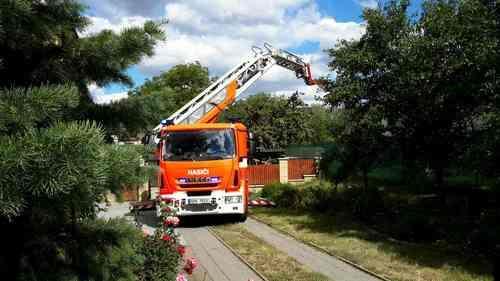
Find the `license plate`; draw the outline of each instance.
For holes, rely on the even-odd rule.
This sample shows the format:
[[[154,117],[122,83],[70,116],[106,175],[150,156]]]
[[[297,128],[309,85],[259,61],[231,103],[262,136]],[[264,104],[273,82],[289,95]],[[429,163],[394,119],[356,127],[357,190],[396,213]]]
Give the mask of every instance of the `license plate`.
[[[211,201],[211,199],[209,198],[195,198],[191,199],[188,199],[188,204],[199,204],[210,203]]]

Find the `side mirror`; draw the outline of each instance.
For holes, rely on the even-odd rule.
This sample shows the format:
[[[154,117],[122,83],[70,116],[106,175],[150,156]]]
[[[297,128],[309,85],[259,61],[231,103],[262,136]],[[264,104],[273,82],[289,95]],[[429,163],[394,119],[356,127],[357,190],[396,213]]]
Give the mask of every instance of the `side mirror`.
[[[253,157],[255,155],[256,151],[256,149],[255,142],[253,138],[253,134],[251,133],[249,133],[248,140],[249,152],[248,150],[249,157]]]

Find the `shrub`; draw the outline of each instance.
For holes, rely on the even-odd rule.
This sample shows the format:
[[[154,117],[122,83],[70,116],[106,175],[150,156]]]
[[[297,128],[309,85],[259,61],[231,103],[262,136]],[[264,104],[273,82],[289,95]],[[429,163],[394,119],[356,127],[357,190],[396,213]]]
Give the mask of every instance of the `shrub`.
[[[152,281],[175,280],[179,269],[180,261],[180,255],[177,251],[177,246],[173,243],[166,243],[162,238],[160,232],[156,232],[155,235],[145,237],[143,245],[140,252],[145,257],[144,265],[138,276],[140,281]]]
[[[423,241],[434,241],[436,238],[437,231],[436,227],[433,222],[429,217],[424,214],[421,214],[417,212],[413,212],[405,211],[400,214],[396,219],[396,223],[388,225],[388,232],[395,236],[395,238],[406,241],[422,242]]]
[[[365,220],[370,218],[378,212],[383,211],[384,207],[383,204],[383,200],[381,195],[378,189],[370,188],[366,190],[357,189],[351,193],[353,195],[354,201],[352,212],[355,216]]]
[[[14,280],[95,280],[109,281],[113,280],[128,281],[137,280],[136,275],[141,269],[144,259],[140,253],[142,234],[139,230],[122,219],[113,219],[106,221],[98,219],[94,220],[87,219],[73,229],[67,225],[68,231],[64,235],[58,234],[57,240],[52,237],[50,233],[39,233],[19,249],[23,257]]]
[[[275,201],[278,201],[281,196],[282,193],[285,186],[291,186],[288,184],[284,184],[277,182],[276,183],[272,183],[267,185],[262,189],[261,194],[262,197]]]
[[[161,213],[159,225],[153,235],[145,237],[142,253],[145,257],[144,267],[138,275],[140,281],[153,281],[176,280],[186,280],[183,272],[179,272],[181,268],[180,266],[185,254],[185,247],[180,244],[178,235],[173,229],[181,222],[176,215],[176,208],[166,202],[161,202]],[[196,260],[192,257],[186,259],[182,270],[187,274],[191,275],[197,266]]]
[[[336,193],[331,184],[327,182],[323,181],[311,181],[313,182],[306,183],[299,188],[301,195],[301,201],[300,208],[305,209],[323,212],[331,210],[335,201]]]
[[[262,196],[272,200],[280,207],[301,210],[306,210],[324,212],[333,212],[338,211],[351,213],[361,218],[367,218],[382,210],[384,205],[381,194],[375,189],[369,189],[365,191],[359,188],[347,188],[343,186],[338,186],[334,188],[330,182],[326,181],[312,181],[299,185],[282,184],[278,183],[265,186],[262,192]]]
[[[133,281],[137,280],[137,273],[141,271],[144,261],[144,257],[141,253],[141,249],[143,245],[143,239],[142,232],[124,219],[113,219],[106,221],[100,220],[89,220],[83,224],[80,234],[80,239],[79,244],[84,246],[79,248],[81,255],[81,267],[89,267],[89,280],[100,280],[104,281],[108,280]]]
[[[500,221],[500,211],[496,210],[488,210],[483,212],[475,229],[471,233],[467,239],[467,249],[478,254],[484,254],[489,256],[493,256],[498,259],[500,258],[500,226],[498,222]]]

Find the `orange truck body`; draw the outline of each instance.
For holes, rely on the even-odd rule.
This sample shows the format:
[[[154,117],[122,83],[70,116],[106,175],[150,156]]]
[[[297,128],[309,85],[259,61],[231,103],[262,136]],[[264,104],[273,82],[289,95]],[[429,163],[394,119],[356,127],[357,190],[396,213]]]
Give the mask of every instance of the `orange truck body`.
[[[179,216],[221,214],[229,214],[240,215],[242,219],[246,218],[249,189],[247,170],[248,156],[248,130],[242,123],[214,123],[224,108],[234,101],[234,93],[237,84],[233,83],[227,88],[227,98],[202,117],[198,123],[192,124],[169,125],[162,128],[160,132],[161,140],[159,145],[160,189],[159,199],[172,205]],[[227,136],[231,136],[234,149],[225,159],[168,159],[167,154],[168,138],[177,134],[221,132],[228,132]]]

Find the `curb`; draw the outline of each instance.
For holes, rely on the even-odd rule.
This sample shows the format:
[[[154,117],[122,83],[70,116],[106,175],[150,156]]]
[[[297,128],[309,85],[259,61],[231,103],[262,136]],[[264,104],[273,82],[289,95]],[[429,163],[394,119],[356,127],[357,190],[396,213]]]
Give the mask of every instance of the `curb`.
[[[239,259],[244,263],[255,273],[263,280],[266,281],[270,281],[254,267],[250,264],[241,256],[230,246],[212,229],[213,228],[209,226],[208,228],[207,226],[208,231],[218,240],[227,248]]]
[[[334,254],[330,252],[324,248],[312,242],[300,240],[290,233],[286,231],[277,228],[264,221],[263,220],[252,215],[250,217],[260,223],[264,224],[281,233],[299,242],[309,246],[315,249],[328,255],[338,259],[345,263],[346,263],[372,276],[384,281],[393,281],[370,270],[341,256]]]

